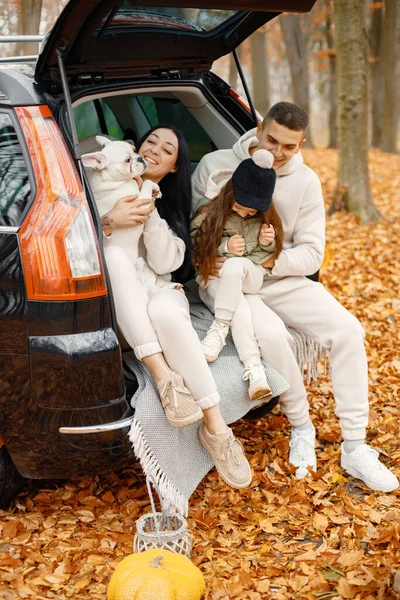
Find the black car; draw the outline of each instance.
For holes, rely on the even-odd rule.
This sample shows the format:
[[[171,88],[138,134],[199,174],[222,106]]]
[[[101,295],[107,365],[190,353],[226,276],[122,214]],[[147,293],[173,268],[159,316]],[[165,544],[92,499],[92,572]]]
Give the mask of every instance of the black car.
[[[316,0],[209,0],[200,8],[188,8],[181,0],[142,4],[135,0],[70,0],[46,38],[34,69],[26,65],[0,66],[0,505],[5,507],[19,489],[23,478],[64,478],[91,473],[111,466],[132,452],[126,436],[133,416],[129,401],[136,383],[124,365],[118,338],[112,296],[102,256],[102,237],[98,215],[81,167],[78,139],[101,133],[120,139],[138,140],[152,125],[166,122],[178,126],[188,140],[193,168],[206,152],[232,146],[239,136],[255,125],[256,115],[231,87],[210,71],[212,61],[234,50],[251,33],[283,11],[308,12]]]

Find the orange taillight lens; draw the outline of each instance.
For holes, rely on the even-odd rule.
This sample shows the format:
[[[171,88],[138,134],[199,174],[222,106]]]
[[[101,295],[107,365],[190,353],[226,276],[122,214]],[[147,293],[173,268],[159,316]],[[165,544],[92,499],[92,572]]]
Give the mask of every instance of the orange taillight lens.
[[[251,115],[251,110],[250,106],[246,100],[241,96],[232,88],[230,88],[230,94],[239,104],[245,108],[247,112]],[[258,111],[256,111],[257,117],[259,121],[263,121],[263,118]]]
[[[15,111],[21,125],[31,158],[37,187],[35,200],[19,232],[19,236],[28,300],[72,300],[96,297],[107,294],[104,272],[93,223],[81,182],[62,135],[48,107],[43,105],[30,107],[17,107]]]

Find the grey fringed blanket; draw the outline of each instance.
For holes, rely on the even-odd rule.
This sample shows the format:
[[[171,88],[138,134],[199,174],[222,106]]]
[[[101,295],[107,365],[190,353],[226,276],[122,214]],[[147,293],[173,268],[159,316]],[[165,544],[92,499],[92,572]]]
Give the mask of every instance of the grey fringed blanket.
[[[132,404],[135,409],[135,417],[129,436],[137,456],[146,475],[150,473],[158,484],[166,507],[187,515],[189,498],[202,479],[213,466],[213,462],[198,440],[197,434],[200,422],[179,430],[171,426],[165,416],[154,381],[145,366],[137,361],[132,353],[126,353],[125,361],[137,377],[139,387],[132,399]],[[228,336],[227,343],[216,362],[210,365],[221,399],[221,410],[226,423],[231,423],[241,418],[252,408],[262,403],[250,402],[248,398],[248,384],[242,380],[243,365],[240,361],[230,336]],[[307,377],[316,376],[316,362],[322,355],[322,348],[292,330],[296,344],[296,356],[302,368],[307,361]],[[214,317],[211,312],[200,301],[192,303],[195,298],[190,296],[192,324],[202,340]],[[265,364],[266,373],[274,396],[281,394],[289,387],[285,379],[272,367]]]

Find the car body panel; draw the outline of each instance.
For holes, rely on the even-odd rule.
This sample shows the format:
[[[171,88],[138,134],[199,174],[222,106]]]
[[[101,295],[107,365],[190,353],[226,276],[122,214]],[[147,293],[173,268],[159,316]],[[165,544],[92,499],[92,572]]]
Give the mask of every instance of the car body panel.
[[[250,35],[264,24],[284,11],[306,12],[311,9],[315,0],[254,0],[247,2],[222,0],[204,3],[199,11],[215,8],[214,14],[219,14],[215,27],[207,28],[186,25],[193,22],[190,16],[194,9],[187,8],[190,2],[159,0],[146,2],[146,8],[132,1],[110,0],[70,0],[58,18],[53,28],[44,41],[36,66],[35,79],[45,86],[60,83],[57,51],[63,60],[70,86],[75,84],[79,77],[90,78],[94,81],[155,73],[159,75],[164,70],[178,69],[182,73],[208,70],[216,59],[232,51]]]
[[[33,85],[33,78],[34,72],[31,66],[24,64],[16,65],[2,65],[0,72],[1,81],[0,96],[0,104],[7,106],[16,106],[37,105],[45,103],[42,93],[37,87]]]
[[[105,328],[112,327],[112,322],[110,312],[110,300],[108,296],[101,297],[74,302],[28,301],[27,308],[27,330],[29,336],[59,336],[101,330]]]
[[[67,368],[53,373],[44,380],[35,371],[31,372],[32,354],[0,354],[0,430],[1,436],[14,463],[21,475],[34,478],[68,478],[89,473],[96,469],[100,471],[114,466],[116,457],[123,456],[133,458],[132,450],[127,435],[129,428],[125,426],[105,434],[71,435],[62,435],[59,431],[60,427],[80,427],[122,421],[133,414],[125,397],[110,398],[110,391],[107,387],[107,382],[121,383],[122,371],[121,364],[118,373],[107,374],[107,361],[101,369],[87,354],[87,363],[76,355],[76,365],[89,366],[95,377],[80,377],[81,392],[75,395],[76,406],[65,409],[53,408],[61,405],[60,398],[65,387],[70,392],[73,369]],[[54,407],[41,407],[35,400],[35,388],[43,388],[43,383],[49,384],[50,389],[45,391],[53,402]],[[85,394],[89,389],[95,391],[105,402],[94,407],[87,406]],[[105,375],[103,379],[99,378],[99,372]],[[111,367],[115,372],[115,365],[111,362]],[[117,389],[119,394],[125,390]]]
[[[27,354],[28,350],[28,344],[26,324],[26,306],[27,306],[23,276],[22,265],[19,250],[18,239],[16,233],[0,233],[0,354]],[[0,369],[0,382],[2,378],[1,367]]]
[[[39,406],[54,408],[82,408],[83,398],[85,409],[121,402],[125,392],[121,366],[120,347],[115,333],[110,327],[98,330],[65,335],[39,336],[29,337],[29,349],[31,365],[32,391],[33,397]],[[64,384],[60,387],[60,379]]]

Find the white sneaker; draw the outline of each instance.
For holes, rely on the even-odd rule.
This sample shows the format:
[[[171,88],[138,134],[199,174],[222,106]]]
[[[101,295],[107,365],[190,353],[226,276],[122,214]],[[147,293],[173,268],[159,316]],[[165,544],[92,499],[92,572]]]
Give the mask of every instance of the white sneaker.
[[[399,482],[395,475],[378,459],[379,453],[366,444],[359,445],[351,452],[347,454],[342,443],[341,448],[341,466],[345,471],[354,477],[360,479],[370,488],[376,491],[391,492],[399,487]]]
[[[310,474],[307,467],[311,467],[313,471],[316,471],[315,437],[315,428],[313,427],[303,431],[299,431],[292,428],[291,435],[289,459],[289,463],[297,467],[295,475],[297,479],[302,479]]]
[[[208,363],[210,363],[216,360],[226,343],[225,341],[229,331],[229,325],[217,320],[214,320],[205,337],[202,341],[202,345],[205,356]]]
[[[266,377],[265,370],[262,364],[258,363],[250,366],[246,368],[244,374],[242,378],[245,381],[249,381],[249,396],[251,401],[256,401],[262,398],[269,399],[272,397],[272,392],[269,385]]]

